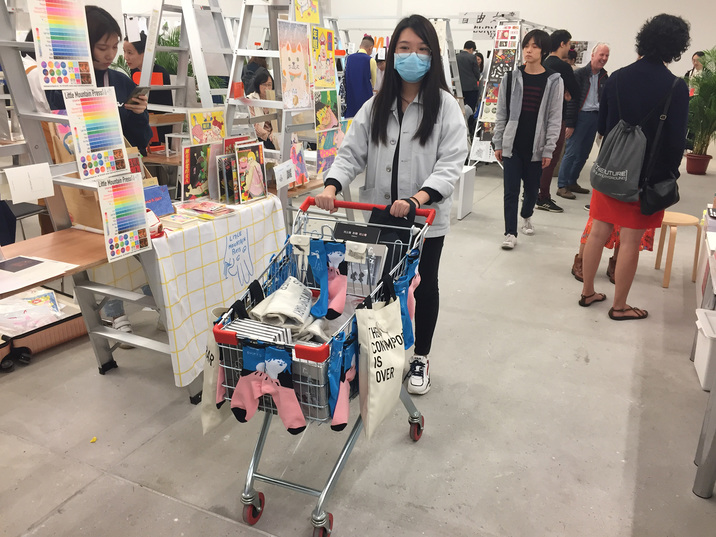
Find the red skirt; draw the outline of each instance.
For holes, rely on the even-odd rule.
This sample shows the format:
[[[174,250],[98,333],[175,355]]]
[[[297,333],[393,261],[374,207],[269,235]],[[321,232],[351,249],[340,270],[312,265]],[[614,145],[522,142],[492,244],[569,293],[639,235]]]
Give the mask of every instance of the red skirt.
[[[590,215],[593,219],[627,228],[634,229],[660,228],[664,215],[664,211],[660,211],[652,215],[644,215],[641,213],[640,202],[622,202],[592,189],[592,195],[590,203]]]

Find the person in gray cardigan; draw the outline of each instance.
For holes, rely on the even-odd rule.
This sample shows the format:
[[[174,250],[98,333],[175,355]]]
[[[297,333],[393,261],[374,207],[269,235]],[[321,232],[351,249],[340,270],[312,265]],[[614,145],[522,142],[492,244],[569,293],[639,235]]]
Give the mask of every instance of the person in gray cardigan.
[[[564,91],[564,84],[559,73],[544,68],[541,63],[551,50],[550,35],[541,30],[532,30],[523,37],[522,50],[524,65],[513,71],[503,78],[498,93],[497,116],[492,140],[495,150],[495,156],[504,166],[504,206],[505,234],[502,249],[513,249],[517,242],[517,212],[521,187],[524,182],[524,198],[520,214],[523,219],[522,232],[526,235],[534,235],[534,227],[531,221],[538,193],[542,169],[550,164],[560,132],[562,117],[562,103]]]

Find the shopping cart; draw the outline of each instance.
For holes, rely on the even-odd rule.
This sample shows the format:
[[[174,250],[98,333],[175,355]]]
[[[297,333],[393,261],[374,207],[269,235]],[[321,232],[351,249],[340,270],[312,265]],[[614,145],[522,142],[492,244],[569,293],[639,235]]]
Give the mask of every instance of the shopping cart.
[[[409,228],[358,222],[352,222],[352,231],[357,233],[381,230],[376,247],[368,245],[365,260],[356,266],[349,266],[348,270],[351,281],[346,293],[356,301],[377,298],[381,288],[380,275],[387,271],[395,279],[406,273],[409,255],[412,262],[419,257],[427,230],[434,218],[435,210],[417,210],[415,215],[427,218],[424,225],[415,224]],[[316,292],[317,287],[309,268],[302,264],[288,240],[281,251],[273,258],[268,268],[256,279],[262,290],[247,290],[216,324],[213,330],[220,352],[225,381],[225,400],[230,401],[242,371],[242,345],[268,344],[265,340],[240,337],[232,328],[238,311],[250,312],[262,295],[267,296],[277,289],[291,275]],[[302,493],[318,497],[311,519],[314,537],[327,537],[332,533],[333,515],[324,510],[323,506],[336,483],[364,424],[358,415],[322,491],[257,472],[273,415],[277,413],[276,405],[270,396],[266,395],[259,400],[259,411],[264,411],[264,419],[249,466],[241,500],[244,506],[242,515],[245,523],[253,525],[259,521],[265,506],[265,495],[254,490],[254,481],[262,481]],[[346,341],[357,337],[353,314],[331,337],[326,344],[304,343],[269,343],[273,346],[292,350],[292,377],[294,390],[306,420],[321,423],[330,422],[328,367],[332,346],[341,332],[347,334]],[[339,218],[327,213],[309,213],[307,209],[316,203],[310,196],[303,203],[293,225],[292,236],[308,236],[333,240]],[[404,385],[401,388],[400,398],[409,415],[409,435],[415,442],[421,438],[425,419],[415,406]],[[384,210],[385,206],[336,201],[336,208],[370,211],[374,209]],[[358,394],[358,377],[351,384],[350,398]],[[371,251],[378,248],[384,260]]]

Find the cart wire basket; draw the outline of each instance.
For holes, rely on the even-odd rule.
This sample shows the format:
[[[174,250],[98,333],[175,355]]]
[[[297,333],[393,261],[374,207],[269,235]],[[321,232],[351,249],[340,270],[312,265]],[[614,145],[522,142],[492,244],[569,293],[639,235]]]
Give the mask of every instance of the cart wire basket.
[[[293,387],[306,422],[330,423],[331,415],[329,404],[330,388],[328,376],[332,346],[338,344],[348,345],[355,344],[357,333],[354,313],[331,335],[328,343],[295,342],[275,329],[270,340],[259,329],[252,338],[245,327],[237,330],[237,318],[246,316],[256,304],[279,288],[289,276],[295,277],[316,295],[320,290],[309,266],[303,263],[299,248],[293,246],[291,237],[308,237],[335,240],[338,218],[327,213],[307,212],[315,203],[314,197],[307,197],[293,223],[292,234],[264,272],[216,323],[213,330],[220,352],[226,401],[230,401],[242,371],[244,345],[267,345],[291,351]],[[406,273],[409,258],[419,257],[427,230],[434,219],[435,211],[418,209],[416,215],[425,218],[425,225],[415,224],[409,227],[352,222],[351,233],[359,233],[379,230],[380,235],[376,244],[367,244],[360,262],[347,263],[347,298],[358,304],[368,298],[374,300],[380,291],[382,273],[387,272],[395,279]],[[253,525],[259,521],[265,506],[265,495],[254,490],[254,481],[261,481],[317,497],[317,502],[311,516],[314,537],[327,537],[332,533],[333,516],[322,508],[336,483],[356,442],[363,424],[359,414],[322,490],[259,473],[258,468],[273,415],[279,412],[270,395],[262,395],[258,403],[258,410],[264,412],[264,419],[249,466],[241,499],[243,506],[242,516],[245,523]],[[424,419],[403,384],[400,398],[409,415],[410,436],[416,442],[422,437]],[[340,209],[365,211],[386,210],[386,206],[337,201],[334,206]],[[350,399],[358,394],[358,376],[351,382]],[[345,342],[336,340],[340,333],[346,334]]]

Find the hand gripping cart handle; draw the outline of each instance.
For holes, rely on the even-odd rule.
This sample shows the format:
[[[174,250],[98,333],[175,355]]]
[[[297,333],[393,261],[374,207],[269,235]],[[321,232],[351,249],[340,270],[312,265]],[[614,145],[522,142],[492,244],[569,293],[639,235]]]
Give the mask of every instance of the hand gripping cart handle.
[[[319,490],[257,472],[273,414],[278,411],[270,396],[263,396],[257,409],[264,412],[264,421],[248,469],[245,486],[241,498],[243,505],[243,521],[251,525],[256,524],[262,515],[265,504],[264,494],[254,489],[254,481],[261,481],[318,497],[318,501],[311,516],[315,537],[328,537],[332,532],[333,516],[323,509],[323,505],[335,485],[363,427],[362,418],[358,416],[331,471],[323,489]],[[243,367],[242,345],[256,343],[255,339],[239,337],[231,328],[237,309],[246,315],[266,296],[279,287],[290,274],[310,288],[315,286],[308,273],[298,270],[288,242],[271,261],[268,267],[215,325],[214,334],[221,351],[221,366],[224,372],[225,399],[230,400]],[[327,403],[330,393],[330,386],[327,375],[331,346],[341,332],[348,334],[354,324],[355,313],[331,338],[327,344],[315,346],[299,342],[281,345],[292,350],[294,357],[292,361],[294,390],[306,420],[323,423],[331,419]],[[413,224],[409,228],[375,224],[368,225],[382,229],[378,243],[393,253],[392,259],[388,254],[383,268],[396,279],[408,272],[409,256],[414,264],[416,252],[420,253],[426,233],[435,216],[435,210],[418,209],[415,215],[425,218],[425,225]],[[293,234],[314,236],[319,229],[321,237],[328,226],[332,240],[338,218],[326,213],[306,212],[316,202],[310,196],[303,203],[293,225]],[[403,385],[400,398],[409,415],[410,436],[415,442],[420,439],[424,426],[424,419]],[[357,286],[354,295],[356,302],[369,298],[375,299],[380,289],[379,279],[369,278],[363,282],[368,291],[361,291]],[[337,201],[334,207],[364,211],[385,210],[386,206]],[[388,233],[399,229],[400,239],[396,239]],[[369,226],[361,222],[354,222],[358,226]]]

